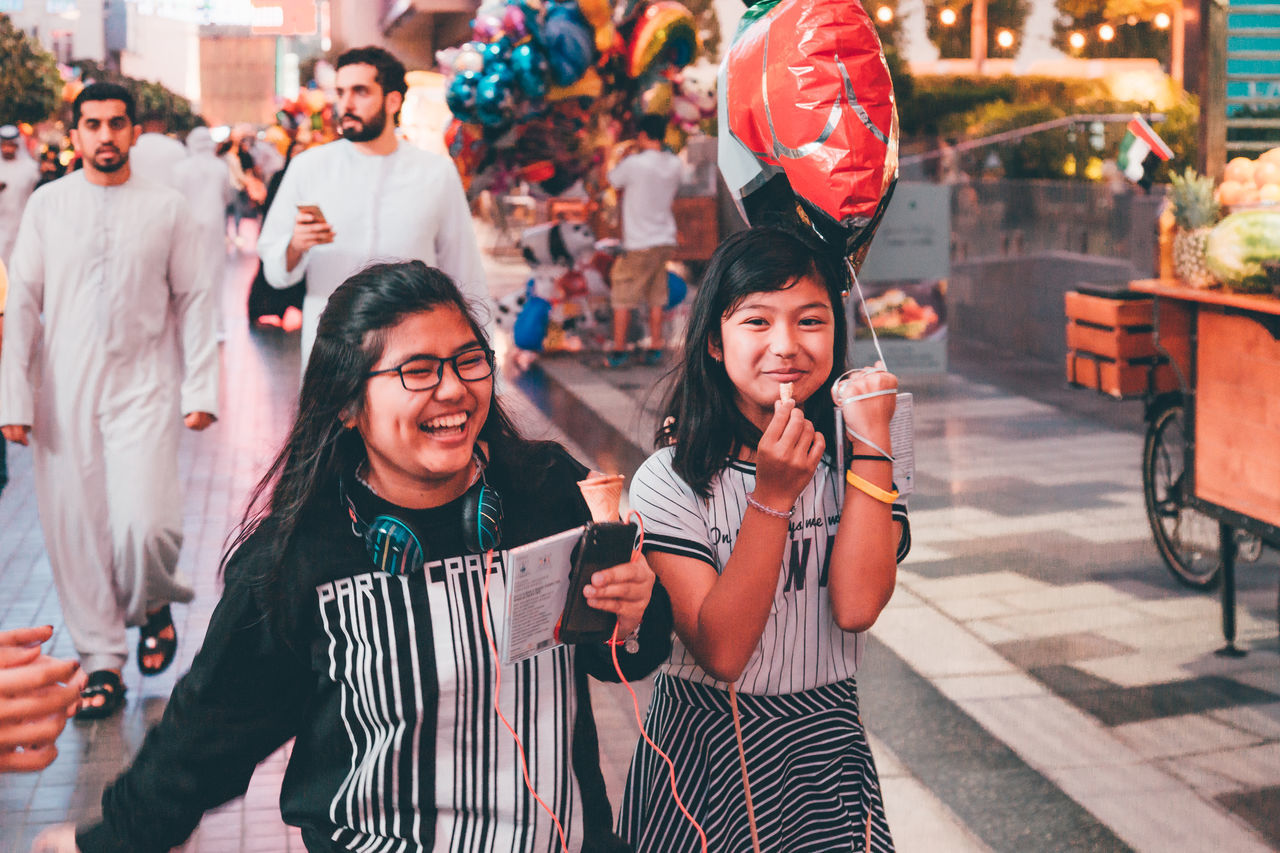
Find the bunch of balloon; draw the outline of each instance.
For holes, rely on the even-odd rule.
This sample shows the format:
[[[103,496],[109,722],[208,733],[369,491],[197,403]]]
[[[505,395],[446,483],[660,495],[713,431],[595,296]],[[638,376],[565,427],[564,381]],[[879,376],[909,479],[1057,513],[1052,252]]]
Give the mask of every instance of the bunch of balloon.
[[[719,167],[742,213],[750,224],[781,223],[812,233],[850,262],[855,271],[860,267],[891,196],[898,177],[898,121],[891,79],[875,26],[861,4],[840,0],[765,0],[751,4],[722,63],[719,78]]]

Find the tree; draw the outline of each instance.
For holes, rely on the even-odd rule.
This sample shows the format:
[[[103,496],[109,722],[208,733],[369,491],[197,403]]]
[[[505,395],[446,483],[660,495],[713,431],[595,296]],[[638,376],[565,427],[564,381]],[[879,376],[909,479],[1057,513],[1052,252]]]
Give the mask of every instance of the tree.
[[[1168,0],[1056,0],[1059,17],[1054,26],[1054,45],[1069,54],[1090,58],[1121,57],[1148,57],[1157,58],[1167,55],[1169,48],[1169,32],[1155,27],[1152,21],[1159,12],[1172,12],[1173,3]],[[1109,23],[1114,27],[1115,37],[1109,42],[1101,41],[1097,29],[1104,23]],[[1071,47],[1068,40],[1073,32],[1081,32],[1085,37],[1084,46],[1078,51]]]
[[[136,102],[139,119],[149,114],[160,115],[169,131],[181,134],[191,130],[196,124],[197,117],[193,111],[189,100],[173,92],[157,82],[138,80],[107,69],[93,60],[76,60],[71,64],[80,69],[84,81],[110,82],[122,85],[131,92]]]
[[[0,14],[0,83],[0,124],[24,122],[36,123],[49,118],[57,108],[63,85],[57,66],[56,59],[22,31],[14,26],[8,15]]]
[[[945,59],[967,58],[972,55],[970,46],[972,3],[968,0],[926,0],[927,30],[929,39],[939,48],[940,56]],[[1029,12],[1029,0],[989,0],[987,12],[988,27],[987,36],[987,56],[1008,55],[995,41],[997,33],[1002,29],[1007,29],[1018,35],[1022,32]],[[942,23],[939,16],[944,9],[949,9],[957,15],[955,21],[949,25]]]

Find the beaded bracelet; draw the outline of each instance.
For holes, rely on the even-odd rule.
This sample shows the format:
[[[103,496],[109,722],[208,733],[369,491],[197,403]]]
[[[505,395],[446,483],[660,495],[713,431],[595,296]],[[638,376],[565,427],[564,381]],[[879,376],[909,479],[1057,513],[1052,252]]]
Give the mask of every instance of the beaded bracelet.
[[[846,480],[848,484],[881,502],[891,505],[899,496],[899,490],[887,491],[870,482],[851,471],[846,471]]]
[[[764,514],[774,518],[783,519],[790,519],[794,512],[794,507],[784,512],[767,506],[759,502],[754,498],[753,493],[746,493],[746,500],[749,506]]]

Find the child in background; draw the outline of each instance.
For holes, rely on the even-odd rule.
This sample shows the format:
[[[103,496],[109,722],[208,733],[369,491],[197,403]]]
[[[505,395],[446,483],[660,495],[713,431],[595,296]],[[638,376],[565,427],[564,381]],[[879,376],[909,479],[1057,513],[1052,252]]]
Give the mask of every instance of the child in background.
[[[661,448],[642,465],[631,484],[630,503],[645,521],[645,552],[671,600],[678,640],[656,681],[646,728],[675,764],[676,787],[715,851],[763,851],[893,850],[875,767],[859,717],[855,677],[868,630],[893,594],[897,564],[910,548],[906,508],[894,499],[891,462],[874,447],[888,448],[897,379],[878,366],[841,383],[849,471],[837,469],[832,385],[846,369],[846,324],[841,305],[842,270],[783,229],[755,228],[729,237],[713,255],[692,310],[686,348],[662,416],[670,423],[656,437]],[[673,800],[666,764],[642,742],[632,762],[618,832],[639,852],[699,849],[697,833]]]

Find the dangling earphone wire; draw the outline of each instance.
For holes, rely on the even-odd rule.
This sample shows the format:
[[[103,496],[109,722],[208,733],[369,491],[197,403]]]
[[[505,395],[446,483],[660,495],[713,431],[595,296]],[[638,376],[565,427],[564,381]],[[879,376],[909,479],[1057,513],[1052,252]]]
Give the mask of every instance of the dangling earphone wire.
[[[565,832],[555,813],[538,794],[531,781],[524,748],[522,742],[500,708],[501,664],[489,617],[489,587],[491,574],[492,548],[485,553],[484,564],[485,574],[481,620],[495,665],[494,696],[493,705],[496,713],[516,744],[525,784],[543,810],[550,816],[557,830],[562,850],[568,852]],[[615,670],[631,697],[638,726],[643,739],[666,763],[669,769],[672,792],[679,809],[694,827],[698,834],[702,853],[708,853],[708,841],[704,831],[682,802],[677,789],[674,764],[666,753],[662,751],[649,735],[645,729],[636,693],[623,673],[617,655],[617,646],[623,642],[617,637],[617,627],[615,622],[613,634],[608,642]],[[643,519],[632,509],[628,515],[628,522],[633,516],[639,530],[638,542],[633,552],[633,557],[642,550],[644,536]]]
[[[496,713],[514,741],[519,755],[524,782],[538,804],[551,818],[556,828],[563,853],[569,853],[565,832],[555,813],[538,794],[531,781],[524,748],[520,738],[500,708],[501,664],[489,618],[489,588],[493,549],[485,551],[484,566],[485,574],[481,620],[493,656],[494,668],[494,693],[493,706]]]

